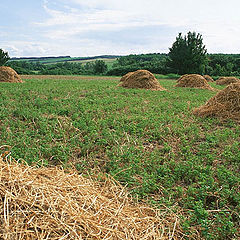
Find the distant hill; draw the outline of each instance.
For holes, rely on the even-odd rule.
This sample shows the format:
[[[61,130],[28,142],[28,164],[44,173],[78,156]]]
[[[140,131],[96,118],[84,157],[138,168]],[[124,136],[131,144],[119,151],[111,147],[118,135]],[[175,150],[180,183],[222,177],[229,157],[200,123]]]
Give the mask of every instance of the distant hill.
[[[75,61],[79,62],[89,60],[95,60],[100,59],[102,60],[115,59],[121,56],[117,55],[99,55],[101,56],[83,57],[77,57],[65,56],[61,56],[53,57],[55,56],[45,57],[19,57],[21,58],[14,57],[9,60],[12,61],[21,61],[34,62],[38,62],[44,64],[50,64],[62,62],[68,62]]]

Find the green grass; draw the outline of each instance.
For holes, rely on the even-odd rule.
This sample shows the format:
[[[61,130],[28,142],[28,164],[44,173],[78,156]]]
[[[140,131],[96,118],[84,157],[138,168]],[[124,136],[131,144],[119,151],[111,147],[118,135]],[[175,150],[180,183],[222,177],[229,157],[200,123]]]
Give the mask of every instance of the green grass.
[[[110,59],[106,58],[96,58],[96,59],[80,60],[72,61],[70,62],[75,62],[82,63],[83,65],[87,63],[88,62],[95,62],[97,60],[101,60],[105,62],[108,66],[110,69],[114,63],[115,63],[117,58],[108,58]]]
[[[111,175],[123,184],[128,186],[129,191],[135,196],[157,206],[164,205],[182,212],[181,224],[186,235],[185,239],[190,239],[194,231],[200,231],[202,239],[239,239],[240,190],[239,186],[240,178],[240,125],[230,120],[223,122],[213,118],[196,118],[192,113],[193,108],[200,106],[217,93],[213,91],[174,87],[175,80],[159,80],[162,86],[169,90],[164,92],[133,89],[116,88],[117,80],[94,80],[27,80],[22,84],[0,83],[0,146],[5,145],[11,146],[11,155],[16,159],[25,159],[28,163],[49,164],[61,164],[67,167],[72,163],[83,173],[101,171]],[[212,86],[222,89],[213,83]]]

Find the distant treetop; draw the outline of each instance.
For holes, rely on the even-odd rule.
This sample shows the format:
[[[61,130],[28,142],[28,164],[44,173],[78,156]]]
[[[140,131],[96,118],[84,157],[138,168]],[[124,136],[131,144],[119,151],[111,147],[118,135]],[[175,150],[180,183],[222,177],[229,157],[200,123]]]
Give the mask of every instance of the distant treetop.
[[[4,52],[1,48],[0,50],[0,66],[3,66],[10,58],[8,54],[8,52]]]
[[[203,43],[202,35],[198,33],[194,32],[189,32],[183,37],[181,32],[176,38],[176,40],[171,47],[168,55],[169,56],[168,65],[172,70],[172,72],[174,72],[180,74],[194,73],[203,74],[205,71],[205,67],[207,64],[207,51],[205,46]]]

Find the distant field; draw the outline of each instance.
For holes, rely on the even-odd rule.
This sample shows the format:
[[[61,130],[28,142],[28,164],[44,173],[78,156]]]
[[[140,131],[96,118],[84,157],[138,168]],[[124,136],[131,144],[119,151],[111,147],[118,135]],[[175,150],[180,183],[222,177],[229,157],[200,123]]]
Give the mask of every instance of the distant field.
[[[110,67],[115,62],[118,56],[113,56],[103,55],[103,56],[85,57],[72,57],[68,56],[64,57],[49,57],[43,58],[45,57],[39,58],[14,58],[9,61],[21,61],[34,62],[38,62],[44,64],[51,64],[63,62],[79,62],[85,64],[85,63],[94,61],[98,60],[102,60],[105,61]]]
[[[164,92],[134,89],[126,89],[117,87],[120,77],[76,76],[39,76],[22,76],[25,82],[21,84],[0,83],[0,152],[9,151],[15,159],[23,159],[32,164],[75,166],[82,174],[100,172],[107,173],[127,187],[133,196],[156,207],[164,205],[178,214],[180,223],[186,239],[240,239],[240,124],[230,120],[225,122],[212,118],[197,118],[192,113],[193,109],[203,104],[217,93],[213,91],[184,88],[175,88],[176,80],[159,79],[160,84],[169,90]],[[216,89],[224,88],[211,83]]]
[[[85,64],[88,62],[93,62],[97,60],[101,60],[105,62],[108,66],[108,67],[112,67],[112,65],[116,62],[117,58],[109,59],[102,58],[98,58],[96,59],[82,60],[70,61],[72,62],[76,62],[80,63]]]

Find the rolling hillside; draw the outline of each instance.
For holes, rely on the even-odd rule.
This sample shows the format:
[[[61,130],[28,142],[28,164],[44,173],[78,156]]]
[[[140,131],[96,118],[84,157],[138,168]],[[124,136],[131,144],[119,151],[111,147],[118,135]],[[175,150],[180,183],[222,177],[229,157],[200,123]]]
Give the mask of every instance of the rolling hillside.
[[[11,61],[21,61],[34,62],[38,62],[44,64],[51,64],[63,62],[80,62],[84,63],[97,60],[102,60],[106,62],[107,63],[111,63],[115,61],[120,56],[114,55],[101,55],[101,56],[83,57],[72,57],[68,56],[48,57],[31,57],[11,58],[10,62]]]

